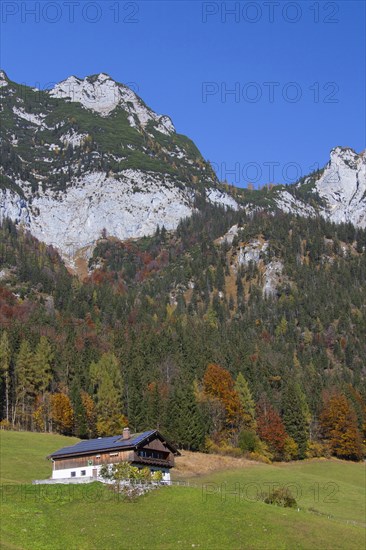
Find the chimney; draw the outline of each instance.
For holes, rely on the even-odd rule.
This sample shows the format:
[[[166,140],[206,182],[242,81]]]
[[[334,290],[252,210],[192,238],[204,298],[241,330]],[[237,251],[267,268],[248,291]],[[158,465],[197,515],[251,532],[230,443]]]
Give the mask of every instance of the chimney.
[[[123,429],[123,433],[122,438],[124,440],[126,440],[130,439],[130,429],[127,427]]]

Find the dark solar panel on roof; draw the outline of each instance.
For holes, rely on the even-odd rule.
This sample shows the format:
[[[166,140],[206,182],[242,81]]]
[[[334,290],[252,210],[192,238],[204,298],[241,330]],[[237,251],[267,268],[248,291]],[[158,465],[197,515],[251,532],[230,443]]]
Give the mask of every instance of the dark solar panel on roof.
[[[94,439],[82,441],[72,446],[62,448],[49,455],[51,458],[55,457],[89,452],[123,448],[129,447],[133,447],[138,444],[156,431],[157,430],[150,430],[145,432],[131,435],[129,439],[122,439],[122,435]]]

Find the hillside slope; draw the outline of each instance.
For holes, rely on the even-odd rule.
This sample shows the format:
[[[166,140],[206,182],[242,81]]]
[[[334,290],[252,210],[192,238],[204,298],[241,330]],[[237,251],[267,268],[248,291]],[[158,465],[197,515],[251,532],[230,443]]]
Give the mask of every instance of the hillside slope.
[[[80,485],[30,486],[34,471],[44,472],[44,455],[51,447],[51,441],[58,439],[60,447],[66,439],[55,435],[7,432],[0,434],[2,440],[0,461],[6,472],[10,471],[14,457],[22,455],[22,463],[18,465],[26,470],[30,463],[33,470],[20,473],[18,480],[3,478],[2,495],[1,548],[30,550],[64,548],[98,549],[103,548],[177,548],[247,548],[272,550],[276,548],[318,548],[333,550],[347,548],[357,550],[363,546],[364,537],[363,466],[357,464],[328,461],[289,464],[283,467],[262,465],[225,470],[194,480],[196,485],[160,488],[138,499],[134,503],[128,502],[100,484]],[[256,500],[256,491],[267,492],[273,484],[290,485],[292,491],[297,493],[298,508],[293,509],[270,505]],[[15,486],[14,481],[24,481],[21,485]]]
[[[114,354],[123,382],[115,402],[118,411],[126,416],[132,429],[140,431],[156,425],[173,440],[193,449],[203,448],[214,427],[199,396],[206,370],[210,363],[221,365],[235,379],[240,372],[247,380],[256,403],[264,394],[279,411],[283,410],[283,398],[290,382],[296,380],[303,392],[311,418],[312,436],[317,438],[323,397],[336,389],[344,392],[355,408],[359,429],[363,430],[365,377],[366,231],[349,224],[333,224],[321,219],[297,217],[291,214],[259,212],[251,215],[206,204],[205,208],[180,223],[175,232],[157,231],[151,237],[125,242],[110,238],[99,239],[89,263],[89,273],[83,282],[69,274],[54,249],[45,246],[18,229],[9,221],[0,228],[0,329],[8,334],[12,368],[10,372],[11,404],[19,391],[15,367],[21,346],[29,346],[29,353],[34,353],[42,337],[46,337],[52,350],[46,387],[49,393],[66,392],[74,409],[80,411],[80,391],[95,401],[97,419],[104,414],[98,403],[99,390],[93,381],[92,364],[102,359],[105,353]],[[26,428],[33,428],[37,403],[31,386],[24,415],[17,414],[15,422]],[[80,436],[88,435],[83,418],[77,416],[73,425],[62,429]],[[95,434],[95,417],[87,429]],[[4,383],[0,392],[4,400]]]

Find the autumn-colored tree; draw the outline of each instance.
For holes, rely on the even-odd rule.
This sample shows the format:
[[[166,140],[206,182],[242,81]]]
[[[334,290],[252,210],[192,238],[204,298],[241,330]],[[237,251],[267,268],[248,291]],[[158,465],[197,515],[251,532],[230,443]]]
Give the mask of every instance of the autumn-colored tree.
[[[32,428],[41,431],[52,431],[51,408],[51,396],[49,392],[45,392],[44,394],[38,394],[34,400],[32,418],[33,422],[32,424]]]
[[[320,418],[321,427],[325,438],[328,441],[334,455],[340,458],[355,460],[359,460],[363,457],[364,453],[362,442],[362,437],[358,428],[356,413],[343,393],[337,392],[328,398],[325,397]]]
[[[257,432],[260,438],[267,443],[270,449],[274,454],[276,458],[281,458],[283,454],[287,434],[284,425],[280,416],[270,403],[266,397],[262,397],[258,403],[256,412],[257,414]]]
[[[73,424],[74,418],[74,414],[70,399],[66,394],[62,393],[51,394],[50,401],[50,415],[52,423],[52,430],[63,434],[68,435],[72,433]]]
[[[82,403],[85,413],[87,428],[89,437],[93,437],[95,435],[96,423],[96,414],[95,405],[93,400],[91,396],[85,391],[81,391],[80,394]]]
[[[225,413],[225,420],[226,428],[232,431],[239,426],[242,416],[243,411],[237,391],[235,390],[234,381],[231,375],[227,370],[216,364],[209,364],[204,375],[203,382],[203,390],[205,395],[215,403],[216,400],[224,407]],[[217,402],[215,408],[219,408]]]
[[[234,390],[234,382],[232,377],[230,373],[225,369],[218,365],[212,363],[208,365],[204,375],[203,382],[203,388],[206,393],[214,397],[224,400],[227,395]]]

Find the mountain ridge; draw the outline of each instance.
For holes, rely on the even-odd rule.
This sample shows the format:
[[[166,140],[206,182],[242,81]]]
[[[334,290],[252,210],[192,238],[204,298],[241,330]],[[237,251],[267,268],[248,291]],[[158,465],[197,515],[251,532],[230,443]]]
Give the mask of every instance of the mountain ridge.
[[[324,168],[292,185],[253,191],[220,184],[211,167],[191,140],[177,133],[168,115],[159,115],[149,108],[134,91],[103,73],[83,78],[72,76],[55,85],[51,90],[41,91],[12,82],[4,71],[0,71],[0,84],[3,120],[1,146],[1,193],[0,216],[24,225],[38,239],[57,248],[67,261],[71,261],[80,249],[87,248],[89,254],[103,233],[124,240],[153,234],[157,226],[175,229],[181,219],[192,215],[203,201],[223,205],[227,208],[253,210],[260,208],[273,212],[279,210],[305,216],[321,216],[336,223],[349,222],[361,228],[366,226],[366,152],[358,154],[350,148],[335,147],[330,153],[330,160]]]

